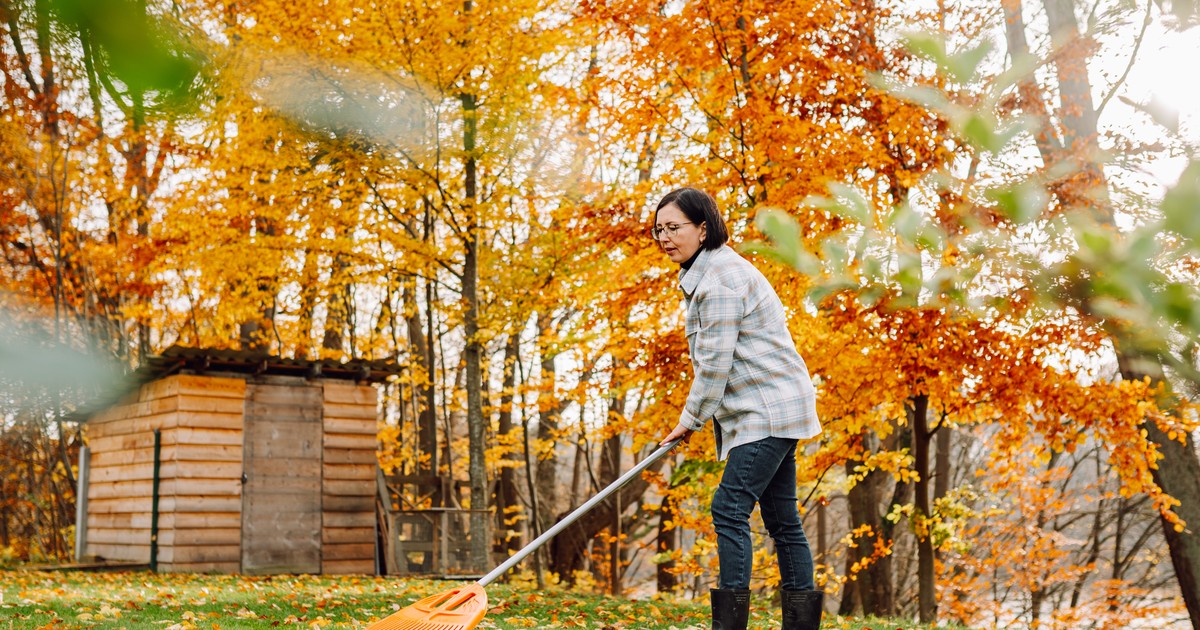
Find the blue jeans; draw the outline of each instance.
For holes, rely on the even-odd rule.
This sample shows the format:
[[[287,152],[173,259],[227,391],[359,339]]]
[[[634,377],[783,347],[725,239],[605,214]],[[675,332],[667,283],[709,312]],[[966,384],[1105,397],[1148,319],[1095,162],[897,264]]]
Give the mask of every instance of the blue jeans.
[[[798,512],[796,465],[795,454],[798,440],[770,437],[737,447],[730,451],[721,481],[712,501],[712,516],[717,535],[720,570],[719,587],[726,589],[744,589],[749,587],[752,567],[753,546],[749,521],[755,503],[759,505],[764,523],[775,544],[778,559],[782,588],[786,590],[815,590],[812,556]]]

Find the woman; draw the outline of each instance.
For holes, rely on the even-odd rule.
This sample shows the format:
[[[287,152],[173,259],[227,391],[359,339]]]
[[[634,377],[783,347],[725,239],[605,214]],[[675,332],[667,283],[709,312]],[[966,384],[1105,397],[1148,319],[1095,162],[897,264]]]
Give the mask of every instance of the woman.
[[[677,426],[662,440],[663,444],[701,429],[710,418],[714,421],[718,459],[727,462],[711,506],[718,541],[719,587],[711,590],[712,629],[745,630],[748,620],[753,549],[749,519],[756,503],[776,548],[783,592],[783,630],[817,630],[820,622],[823,592],[815,590],[812,555],[798,513],[795,451],[799,440],[820,434],[813,387],[806,366],[794,347],[781,301],[762,273],[727,245],[728,232],[712,196],[693,188],[680,188],[669,193],[658,202],[652,234],[658,247],[681,268],[679,278],[686,305],[686,334],[695,376]]]

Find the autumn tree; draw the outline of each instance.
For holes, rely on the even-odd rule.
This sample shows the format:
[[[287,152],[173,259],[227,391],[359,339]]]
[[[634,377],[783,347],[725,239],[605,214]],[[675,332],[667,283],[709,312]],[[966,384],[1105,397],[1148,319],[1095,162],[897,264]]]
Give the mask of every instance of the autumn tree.
[[[1062,211],[1088,216],[1101,228],[1114,229],[1117,216],[1128,209],[1117,208],[1109,177],[1100,156],[1100,144],[1107,139],[1099,122],[1102,106],[1110,101],[1106,96],[1099,106],[1093,101],[1094,86],[1088,71],[1092,35],[1083,31],[1075,4],[1058,0],[1044,1],[1046,27],[1055,50],[1052,75],[1044,81],[1032,79],[1024,83],[1018,108],[1039,117],[1037,151],[1046,172],[1053,172],[1067,162],[1074,166],[1066,176],[1049,176],[1048,185]],[[1176,431],[1169,422],[1165,427],[1151,417],[1143,423],[1148,436],[1163,458],[1153,469],[1156,483],[1179,502],[1172,513],[1163,513],[1163,531],[1171,552],[1171,559],[1194,627],[1200,627],[1200,581],[1196,574],[1200,561],[1200,545],[1180,527],[1180,521],[1194,525],[1200,518],[1200,497],[1194,493],[1200,482],[1200,462],[1190,433]],[[1094,281],[1081,274],[1068,281],[1075,283],[1064,297],[1066,303],[1105,327],[1112,334],[1123,378],[1133,381],[1147,379],[1169,389],[1163,362],[1179,364],[1171,352],[1151,343],[1150,347],[1138,329],[1139,323],[1097,307]],[[1026,32],[1031,25],[1020,2],[1004,2],[1007,43],[1011,59],[1027,59],[1032,53]],[[1189,16],[1186,2],[1175,7],[1177,17]],[[1168,394],[1160,402],[1169,413],[1174,404]],[[1194,164],[1183,177],[1194,178]],[[1112,91],[1120,84],[1105,87]]]
[[[0,79],[6,96],[0,107],[0,132],[4,167],[0,177],[0,248],[4,253],[3,292],[5,326],[46,347],[48,354],[66,348],[85,349],[102,358],[115,358],[119,370],[143,361],[156,341],[152,303],[164,285],[148,272],[148,263],[162,250],[149,233],[168,158],[175,153],[175,126],[200,66],[196,56],[174,36],[173,18],[154,12],[143,3],[114,2],[102,7],[68,0],[1,3]],[[16,417],[34,440],[26,443],[30,463],[41,461],[47,473],[67,482],[56,501],[44,504],[58,524],[37,533],[58,540],[74,517],[64,503],[72,492],[79,431],[62,420],[97,397],[111,396],[111,392],[89,390],[78,383],[48,389],[38,400],[10,397],[4,414],[6,428]],[[53,555],[65,555],[61,544],[54,544]],[[111,26],[117,21],[126,25],[117,33]]]
[[[972,159],[965,179],[943,178],[924,219],[902,207],[895,210],[889,223],[894,235],[875,238],[862,197],[832,204],[819,202],[819,207],[839,207],[844,215],[865,223],[865,237],[824,244],[825,263],[837,265],[836,281],[817,293],[853,287],[869,306],[889,295],[888,286],[909,287],[913,300],[924,294],[973,317],[995,322],[997,312],[1022,317],[1020,313],[1062,319],[1061,352],[1074,349],[1103,356],[1105,333],[1114,334],[1113,324],[1154,307],[1157,293],[1187,292],[1175,279],[1156,274],[1154,260],[1102,260],[1092,254],[1099,249],[1112,252],[1113,242],[1086,227],[1111,200],[1094,189],[1104,176],[1101,165],[1082,156],[1094,156],[1097,138],[1076,138],[1073,150],[1061,145],[1054,128],[1037,127],[1030,140],[1061,158],[1068,153],[1079,168],[1058,168],[1047,175],[1053,199],[1039,193],[1041,186],[1026,179],[992,179],[979,167],[1021,133],[1021,126],[995,122],[1002,94],[1015,82],[1026,96],[1030,83],[1015,72],[1003,77],[973,101],[951,91],[907,90],[909,97],[928,105],[946,119],[970,154],[979,149],[982,160]],[[999,372],[1012,375],[1034,367],[1040,374],[1019,387],[1024,403],[1006,407],[996,419],[1025,418],[1016,425],[1022,447],[1029,448],[1027,426],[1045,438],[1044,456],[1053,462],[1058,451],[1074,452],[1068,436],[1075,432],[1081,442],[1087,434],[1064,428],[1064,419],[1086,420],[1088,429],[1109,451],[1110,473],[1122,479],[1123,495],[1143,491],[1172,529],[1181,528],[1173,499],[1159,483],[1159,445],[1140,430],[1145,414],[1169,425],[1173,436],[1186,437],[1190,421],[1158,404],[1159,386],[1146,378],[1083,386],[1077,377],[1036,362],[1020,369],[1011,348],[989,361],[1005,366]],[[1065,264],[1048,268],[1036,255],[1021,254],[1023,227],[1038,221],[1055,237],[1077,238]],[[913,46],[938,63],[949,78],[969,84],[986,49],[980,48],[949,56],[940,40],[928,39]],[[1060,312],[1065,295],[1088,302],[1101,296],[1131,305],[1120,313],[1107,309],[1108,321],[1078,306]],[[986,260],[993,245],[971,234],[1000,239],[1015,264],[985,270],[964,257]],[[1124,278],[1135,276],[1151,290],[1124,291],[1121,279],[1113,286],[1079,281],[1097,272]],[[970,288],[986,270],[990,289],[1011,286],[998,301]],[[815,271],[821,263],[790,247],[783,255],[801,268]],[[1076,123],[1095,117],[1087,103],[1074,102],[1063,106]],[[1128,242],[1149,246],[1157,226],[1128,235]],[[1035,586],[1029,611],[1036,624],[1045,601]],[[1160,311],[1144,321],[1157,331],[1162,317],[1182,322],[1168,311]],[[983,398],[989,408],[1004,399],[994,394]],[[773,232],[782,235],[790,231],[785,220]],[[925,619],[929,600],[922,596],[920,609]],[[1166,260],[1181,255],[1177,249],[1167,248]],[[974,376],[984,386],[996,376]],[[1055,217],[1073,216],[1069,228]],[[1054,289],[1065,282],[1072,287],[1061,293]],[[1026,413],[1032,403],[1040,411],[1034,416]],[[929,253],[934,255],[921,264],[916,262]],[[1048,382],[1057,383],[1051,390],[1040,385]],[[994,391],[1017,391],[1008,385]],[[1167,225],[1173,225],[1168,204]]]
[[[669,11],[625,3],[588,5],[622,46],[617,67],[646,68],[644,72],[614,74],[606,84],[623,105],[617,123],[653,140],[654,156],[671,155],[661,166],[660,189],[680,182],[704,185],[726,204],[735,239],[754,236],[753,218],[762,206],[779,206],[806,213],[798,203],[806,196],[821,191],[828,180],[854,179],[887,204],[901,202],[918,177],[944,160],[937,119],[876,87],[870,77],[875,73],[910,76],[903,51],[879,42],[876,33],[887,25],[892,8],[871,3],[801,3],[793,5],[730,3],[685,3]],[[887,503],[876,493],[861,492],[882,479],[876,473],[854,492],[856,525],[875,523],[875,531],[886,525]],[[870,611],[887,613],[893,609],[889,560],[886,555],[877,562],[864,564],[876,578],[879,597],[866,600]],[[814,239],[839,225],[840,218],[820,212],[802,214],[805,237]],[[766,271],[783,296],[797,295],[804,281],[767,266]],[[797,316],[794,329],[800,341],[828,333],[816,318]],[[821,344],[806,345],[806,358],[820,366],[813,373],[824,377]],[[672,41],[670,49],[641,44],[649,32],[658,41]],[[631,157],[646,154],[632,143],[626,150]],[[885,428],[884,435],[904,435]]]
[[[1188,540],[1187,447],[1196,416],[1170,380],[1186,382],[1196,230],[1185,218],[1194,197],[1195,167],[1160,209],[1129,205],[1094,150],[1116,146],[1102,132],[1103,102],[1088,104],[1088,37],[1069,3],[1044,2],[1048,47],[1039,49],[1032,3],[940,4],[927,14],[893,2],[486,3],[156,3],[29,0],[0,4],[4,101],[0,108],[0,286],[25,328],[44,328],[56,341],[96,347],[129,365],[171,343],[254,349],[286,356],[392,358],[409,369],[387,388],[380,464],[440,480],[419,504],[492,509],[452,528],[473,543],[475,565],[535,534],[615,478],[675,423],[690,377],[674,271],[645,234],[656,198],[678,184],[702,185],[721,200],[738,247],[771,233],[776,247],[743,250],[766,273],[789,309],[789,327],[816,380],[825,435],[800,457],[801,500],[817,549],[821,587],[841,593],[840,610],[950,617],[971,623],[1071,624],[1089,615],[1114,625],[1171,609],[1135,585],[1163,581],[1153,561],[1165,534],[1185,593]],[[721,472],[706,431],[673,458],[562,534],[545,564],[564,580],[597,580],[616,593],[640,560],[654,558],[663,588],[701,586],[715,568],[708,500]],[[42,395],[34,412],[7,412],[0,427],[7,476],[0,500],[0,543],[25,544],[23,554],[65,554],[75,436],[54,423],[70,405]],[[147,63],[134,63],[98,15],[116,7],[157,35],[139,41]],[[1001,55],[976,45],[987,28],[1004,30],[1016,71],[1025,52],[1050,58],[1032,72],[991,73]],[[1035,173],[1013,169],[1007,152],[1016,143],[1041,162]],[[755,588],[776,588],[765,547],[756,559]],[[169,108],[185,86],[198,91],[190,111]],[[1115,346],[1125,375],[1098,369]],[[897,33],[914,25],[940,34],[901,41]],[[1012,548],[1028,545],[1028,568],[1013,570]],[[1044,123],[1030,134],[1009,115],[1020,112]],[[1101,25],[1120,24],[1124,12],[1099,12]],[[1170,3],[1177,20],[1190,20],[1189,3]],[[458,485],[470,484],[471,500],[458,503]]]

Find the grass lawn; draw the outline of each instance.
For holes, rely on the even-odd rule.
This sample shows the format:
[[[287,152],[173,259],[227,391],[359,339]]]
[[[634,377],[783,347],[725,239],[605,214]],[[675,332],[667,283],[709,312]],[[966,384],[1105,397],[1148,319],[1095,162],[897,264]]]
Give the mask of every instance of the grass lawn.
[[[0,573],[0,629],[141,628],[164,630],[295,627],[322,628],[361,628],[419,599],[453,587],[457,583],[354,576],[283,576],[257,577],[220,575],[9,571]],[[487,588],[490,610],[478,629],[552,628],[582,628],[612,630],[696,630],[709,628],[707,601],[678,600],[634,601],[556,589],[545,592],[494,584]],[[922,627],[910,622],[836,618],[828,615],[821,628],[852,630],[908,630]],[[778,628],[779,611],[766,602],[755,602],[750,629]]]

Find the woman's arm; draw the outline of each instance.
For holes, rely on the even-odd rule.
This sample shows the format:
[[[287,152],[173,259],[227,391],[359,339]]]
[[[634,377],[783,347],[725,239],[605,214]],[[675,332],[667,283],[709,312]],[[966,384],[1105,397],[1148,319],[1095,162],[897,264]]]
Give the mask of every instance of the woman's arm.
[[[695,431],[703,427],[716,413],[724,396],[733,362],[734,352],[744,313],[744,297],[731,288],[718,285],[696,297],[700,326],[692,346],[692,361],[695,373],[688,397],[680,418],[680,426]]]

